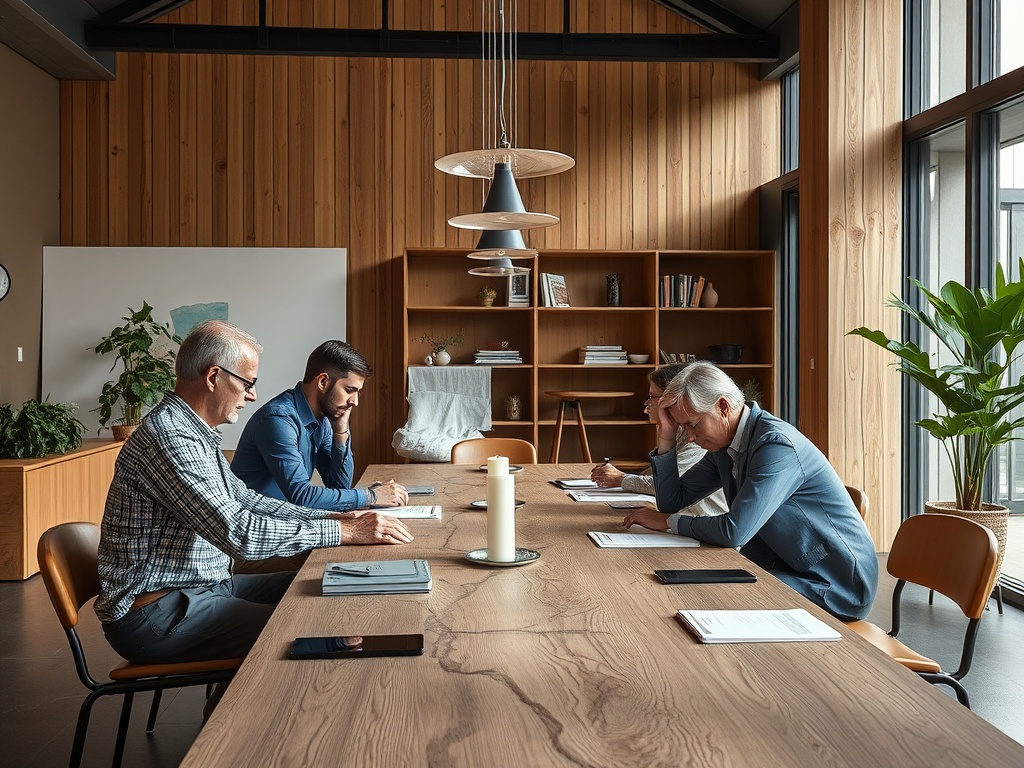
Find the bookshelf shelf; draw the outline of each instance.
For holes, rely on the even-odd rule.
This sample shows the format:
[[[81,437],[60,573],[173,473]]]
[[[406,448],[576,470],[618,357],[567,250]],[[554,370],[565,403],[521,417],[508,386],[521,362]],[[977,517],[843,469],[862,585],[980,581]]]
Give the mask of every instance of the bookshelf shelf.
[[[753,379],[763,392],[763,404],[770,410],[775,409],[776,383],[775,252],[767,251],[542,250],[534,259],[517,262],[532,269],[528,277],[531,307],[507,307],[507,279],[469,276],[468,249],[409,248],[404,255],[403,351],[406,369],[421,364],[429,349],[415,341],[421,334],[448,335],[466,329],[466,344],[452,352],[454,364],[473,364],[473,353],[492,342],[503,341],[521,352],[524,364],[492,366],[492,435],[530,439],[537,447],[539,456],[549,456],[558,401],[544,391],[633,391],[633,397],[585,401],[584,414],[592,454],[645,459],[655,439],[654,427],[642,416],[647,390],[646,375],[660,364],[660,351],[708,359],[707,347],[720,344],[742,344],[744,353],[739,364],[722,366],[742,385]],[[658,307],[658,283],[662,275],[703,276],[719,295],[718,307]],[[650,355],[649,363],[641,365],[583,365],[576,360],[581,345],[621,345],[626,352]],[[541,272],[564,276],[571,307],[538,306]],[[620,274],[621,307],[606,307],[606,274]],[[510,393],[522,397],[524,419],[516,421],[507,420],[503,403]],[[486,283],[498,288],[497,306],[483,307],[474,299],[477,291]],[[575,441],[563,441],[562,461],[577,461]],[[573,425],[575,416],[567,416],[567,425]]]

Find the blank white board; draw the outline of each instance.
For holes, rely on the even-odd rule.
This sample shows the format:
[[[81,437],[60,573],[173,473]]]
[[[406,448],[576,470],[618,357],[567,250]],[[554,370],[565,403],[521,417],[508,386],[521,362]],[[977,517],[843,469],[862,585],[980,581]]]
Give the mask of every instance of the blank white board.
[[[113,355],[100,356],[89,349],[120,324],[129,307],[138,311],[144,300],[154,307],[154,319],[170,324],[172,310],[193,305],[226,303],[229,321],[256,337],[264,347],[258,374],[257,402],[247,405],[236,425],[223,425],[224,448],[233,449],[249,416],[265,401],[296,384],[302,377],[309,352],[327,339],[346,339],[346,249],[329,248],[222,248],[46,247],[43,255],[42,395],[54,402],[76,402],[88,436],[96,436],[98,397],[104,383],[120,374],[120,367],[112,373]]]

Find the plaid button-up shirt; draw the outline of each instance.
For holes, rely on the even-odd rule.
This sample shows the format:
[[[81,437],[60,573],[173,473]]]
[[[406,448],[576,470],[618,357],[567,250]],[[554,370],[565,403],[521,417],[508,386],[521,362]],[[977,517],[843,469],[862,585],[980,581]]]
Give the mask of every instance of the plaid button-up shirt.
[[[341,529],[338,521],[325,519],[326,511],[314,511],[261,495],[247,488],[231,471],[220,449],[221,434],[210,427],[180,398],[169,391],[125,444],[119,456],[106,503],[99,549],[100,594],[94,609],[102,622],[109,623],[126,615],[138,595],[167,588],[187,588],[216,584],[230,577],[232,558],[253,559],[291,555],[317,547],[340,545]]]

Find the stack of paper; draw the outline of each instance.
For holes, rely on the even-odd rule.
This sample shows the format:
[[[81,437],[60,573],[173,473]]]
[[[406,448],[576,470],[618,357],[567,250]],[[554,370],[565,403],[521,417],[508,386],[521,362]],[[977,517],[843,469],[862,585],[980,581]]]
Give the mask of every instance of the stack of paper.
[[[841,634],[803,609],[785,610],[679,610],[676,617],[704,643],[796,642],[807,641],[834,641],[840,639]]]
[[[577,489],[594,489],[598,488],[597,483],[589,479],[556,479],[549,482],[559,488],[564,490]]]
[[[327,563],[322,580],[322,594],[326,596],[333,595],[352,595],[425,593],[430,591],[432,584],[431,574],[427,561],[422,559],[411,559],[407,560]]]
[[[373,510],[381,514],[402,519],[435,519],[440,520],[442,508],[440,505],[424,505],[420,506],[378,507]]]
[[[579,502],[598,502],[602,503],[639,502],[655,504],[655,496],[625,491],[621,487],[611,488],[599,488],[595,487],[580,491],[572,490],[567,491],[567,495]]]
[[[699,547],[700,543],[695,539],[666,532],[653,531],[635,524],[625,533],[613,533],[594,531],[588,532],[588,536],[601,548],[652,548],[675,547]]]
[[[523,361],[519,350],[478,350],[475,354],[474,359],[474,363],[478,365],[503,365],[522,364]]]

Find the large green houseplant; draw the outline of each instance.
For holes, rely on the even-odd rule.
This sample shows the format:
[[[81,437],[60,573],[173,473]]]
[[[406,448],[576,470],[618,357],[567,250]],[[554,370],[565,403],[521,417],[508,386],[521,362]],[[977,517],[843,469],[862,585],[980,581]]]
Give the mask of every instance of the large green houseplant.
[[[157,322],[152,317],[152,308],[145,300],[141,309],[136,311],[128,307],[129,314],[122,317],[126,324],[112,330],[93,350],[99,354],[114,353],[116,357],[110,371],[114,371],[120,362],[123,370],[117,380],[105,383],[100,395],[98,412],[101,429],[112,421],[115,406],[120,405],[120,417],[115,420],[112,429],[115,439],[125,439],[132,429],[141,422],[143,406],[154,406],[165,390],[172,389],[175,383],[174,364],[175,354],[173,350],[153,351],[153,344],[161,336],[179,344],[181,339],[171,333],[168,326]]]
[[[1024,379],[1006,382],[1008,370],[1016,358],[1014,353],[1024,337],[1024,281],[1007,282],[999,265],[993,295],[983,289],[970,290],[954,281],[947,282],[936,296],[914,280],[929,306],[920,310],[892,295],[888,303],[931,332],[951,355],[954,363],[940,366],[938,360],[912,343],[889,339],[883,332],[862,327],[849,331],[889,350],[898,357],[898,370],[937,396],[945,412],[915,422],[941,442],[951,463],[956,497],[955,503],[931,504],[945,512],[988,513],[1003,517],[1001,549],[1005,546],[1005,508],[982,503],[982,495],[993,449],[1002,444],[1022,438],[1017,431],[1024,425],[1024,418],[1015,417],[1014,410],[1024,402]],[[980,522],[989,522],[983,517],[974,517]],[[1024,258],[1019,269],[1024,275]],[[998,536],[1001,531],[991,524]]]

